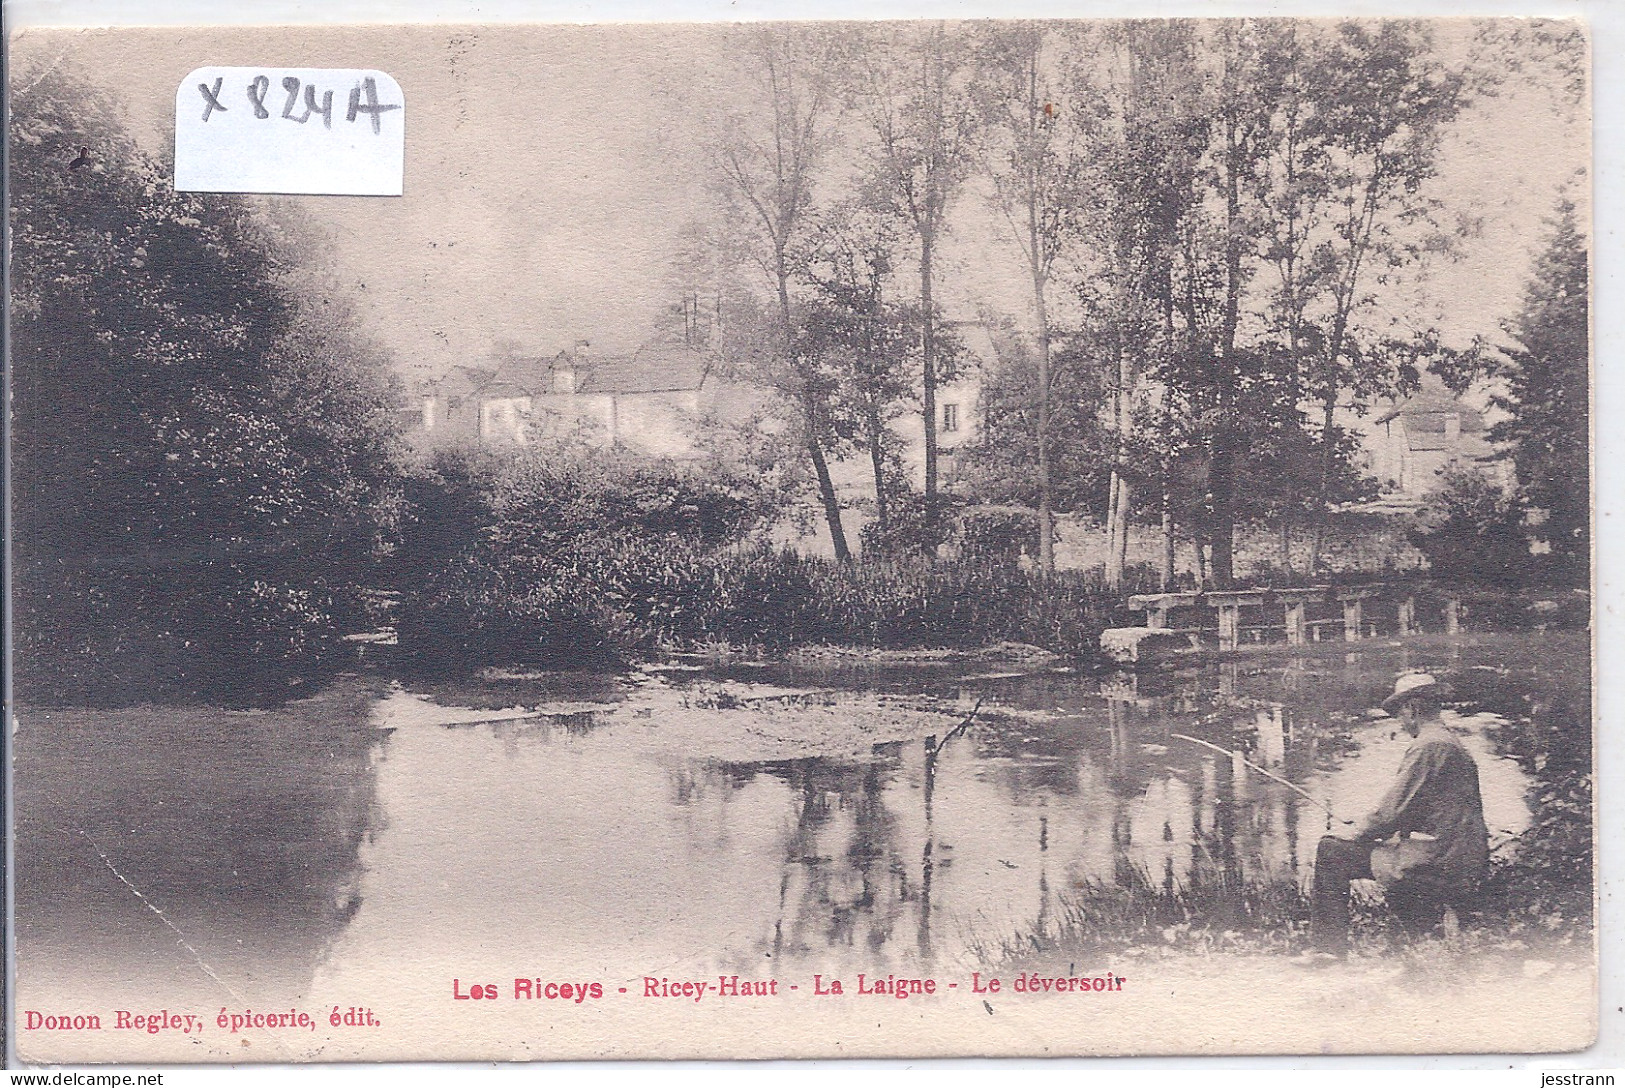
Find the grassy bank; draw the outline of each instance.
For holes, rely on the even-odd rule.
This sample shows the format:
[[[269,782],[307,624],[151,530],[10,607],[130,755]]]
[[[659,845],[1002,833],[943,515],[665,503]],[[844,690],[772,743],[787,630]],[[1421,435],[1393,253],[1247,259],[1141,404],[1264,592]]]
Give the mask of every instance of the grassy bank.
[[[452,670],[491,665],[574,666],[619,662],[650,652],[728,645],[775,651],[828,644],[883,649],[974,649],[1005,641],[1029,643],[1076,659],[1093,652],[1106,621],[1110,598],[1080,575],[1046,581],[1011,565],[907,557],[847,564],[764,547],[709,549],[674,539],[654,540],[626,537],[578,542],[545,559],[466,555],[404,597],[397,627],[406,660]]]
[[[1166,886],[1135,869],[1115,882],[1096,881],[1065,894],[1047,925],[990,940],[979,950],[985,961],[1021,967],[1054,962],[1058,958],[1087,959],[1101,954],[1160,955],[1199,955],[1223,953],[1294,954],[1308,948],[1309,899],[1305,890],[1294,877],[1244,877],[1234,873],[1198,873],[1189,880]],[[1530,871],[1547,872],[1551,868],[1548,848],[1538,844],[1525,852],[1494,860],[1479,910],[1457,918],[1457,928],[1420,939],[1405,932],[1372,885],[1356,891],[1352,906],[1352,949],[1355,955],[1394,954],[1423,959],[1442,953],[1524,955],[1586,949],[1590,941],[1589,912],[1553,910],[1553,897],[1569,902],[1589,895],[1590,877],[1558,891],[1550,881],[1533,893],[1524,883]]]
[[[1292,878],[1249,878],[1233,872],[1196,870],[1187,881],[1161,882],[1139,868],[1122,862],[1114,881],[1095,880],[1062,894],[1053,917],[1044,926],[992,939],[978,951],[983,961],[1020,967],[1039,962],[1053,963],[1057,957],[1081,959],[1104,953],[1161,950],[1183,953],[1226,951],[1291,951],[1307,931],[1308,899]]]

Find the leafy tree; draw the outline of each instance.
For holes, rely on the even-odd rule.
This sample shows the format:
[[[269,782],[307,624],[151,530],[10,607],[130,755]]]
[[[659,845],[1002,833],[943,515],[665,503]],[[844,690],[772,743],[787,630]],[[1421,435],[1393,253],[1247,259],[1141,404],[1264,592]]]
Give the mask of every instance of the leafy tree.
[[[1272,43],[1273,62],[1279,73],[1281,106],[1274,113],[1268,180],[1261,199],[1269,257],[1280,273],[1280,288],[1273,299],[1276,324],[1300,361],[1301,391],[1319,404],[1320,453],[1311,564],[1318,565],[1322,525],[1335,485],[1339,406],[1363,407],[1377,397],[1403,392],[1408,375],[1399,365],[1408,355],[1361,333],[1361,318],[1376,302],[1369,285],[1423,259],[1445,241],[1431,219],[1438,202],[1429,193],[1444,132],[1467,103],[1468,87],[1463,71],[1444,64],[1433,51],[1430,28],[1413,20],[1345,21],[1321,30],[1288,26]]]
[[[1589,78],[1589,46],[1585,24],[1579,19],[1507,18],[1482,18],[1473,20],[1474,33],[1468,72],[1478,93],[1496,95],[1509,84],[1545,83],[1554,105],[1563,112],[1565,120],[1590,119],[1587,111]]]
[[[998,358],[983,371],[979,429],[973,441],[963,448],[965,489],[985,502],[1038,508],[1042,500],[1032,467],[1037,460],[1040,353],[1007,325],[991,322]],[[1099,364],[1102,352],[1075,334],[1053,347],[1050,381],[1049,454],[1052,468],[1050,498],[1053,511],[1101,518],[1105,516],[1113,448],[1112,437],[1104,426],[1099,407],[1108,400],[1108,378]]]
[[[975,162],[978,120],[969,89],[975,62],[965,32],[939,23],[877,25],[857,37],[860,63],[853,95],[870,126],[875,142],[871,199],[909,225],[918,243],[919,305],[925,462],[924,495],[928,517],[933,515],[938,493],[938,460],[936,386],[941,375],[937,305],[935,301],[936,252],[948,228],[950,205]]]
[[[167,168],[134,145],[105,94],[49,72],[15,96],[12,115],[13,467],[19,668],[77,700],[99,680],[115,680],[134,658],[195,691],[300,672],[333,656],[338,625],[383,528],[393,488],[396,401],[382,357],[348,333],[344,310],[301,279],[303,254],[295,240],[243,197],[173,192]]]
[[[1116,26],[1101,44],[1097,65],[1078,68],[1074,98],[1094,104],[1082,117],[1092,166],[1084,185],[1092,195],[1083,224],[1083,240],[1090,254],[1076,286],[1082,316],[1076,346],[1093,356],[1090,366],[1107,379],[1110,477],[1106,519],[1109,541],[1105,581],[1114,590],[1122,585],[1130,520],[1138,491],[1167,492],[1163,459],[1146,459],[1148,444],[1139,427],[1155,418],[1152,408],[1159,392],[1147,381],[1150,370],[1178,344],[1175,271],[1198,200],[1198,169],[1208,138],[1193,25],[1182,22],[1133,21]]]
[[[1403,21],[1315,24],[1249,20],[1214,23],[1125,24],[1095,79],[1103,89],[1096,209],[1088,238],[1101,270],[1082,292],[1087,321],[1115,331],[1117,364],[1112,413],[1118,438],[1110,503],[1108,583],[1120,582],[1126,527],[1139,492],[1161,493],[1165,531],[1181,516],[1204,527],[1218,584],[1230,583],[1235,522],[1262,508],[1288,514],[1303,507],[1296,496],[1260,504],[1257,489],[1237,485],[1262,463],[1255,454],[1293,450],[1316,465],[1306,516],[1315,523],[1348,481],[1338,409],[1362,407],[1413,382],[1419,347],[1370,334],[1363,319],[1375,304],[1372,285],[1427,257],[1440,244],[1428,188],[1443,130],[1464,102],[1464,80],[1435,56],[1425,26]]]
[[[1590,566],[1590,365],[1588,253],[1572,201],[1562,201],[1525,292],[1522,312],[1505,327],[1513,341],[1492,371],[1505,385],[1491,401],[1508,415],[1489,429],[1490,440],[1506,444],[1514,465],[1521,497],[1526,504],[1545,513],[1539,532],[1569,576],[1588,581]]]
[[[1187,247],[1184,305],[1190,347],[1169,357],[1175,374],[1181,361],[1197,361],[1203,375],[1183,384],[1183,391],[1208,402],[1210,463],[1208,494],[1212,523],[1209,535],[1214,579],[1222,587],[1233,581],[1234,526],[1237,515],[1237,483],[1252,432],[1278,426],[1289,411],[1294,386],[1279,381],[1273,352],[1246,348],[1240,341],[1246,294],[1256,269],[1251,259],[1256,228],[1247,195],[1257,182],[1261,152],[1267,137],[1274,80],[1263,44],[1268,32],[1255,23],[1223,23],[1213,32],[1208,50],[1217,69],[1210,124],[1212,145],[1209,161],[1212,213],[1190,219],[1190,233],[1210,255],[1204,258],[1196,246]]]
[[[803,319],[804,352],[820,361],[834,381],[832,410],[836,429],[862,433],[858,439],[869,459],[874,482],[878,531],[883,538],[891,530],[892,496],[907,488],[900,467],[900,439],[890,425],[901,415],[912,392],[911,365],[919,353],[917,308],[887,299],[895,240],[888,221],[849,204],[821,220],[804,263],[813,288]]]
[[[832,382],[804,345],[796,298],[804,271],[799,264],[812,223],[815,175],[832,143],[840,105],[830,96],[823,74],[832,59],[832,38],[820,28],[760,28],[745,28],[744,77],[756,91],[745,108],[724,117],[713,153],[713,167],[722,184],[730,244],[766,278],[774,303],[772,324],[761,327],[739,369],[748,371],[757,383],[783,392],[797,408],[799,438],[813,469],[836,556],[844,561],[851,558],[827,453],[836,440],[831,402]]]
[[[1530,561],[1529,541],[1524,528],[1525,511],[1515,495],[1507,493],[1480,471],[1455,468],[1445,473],[1420,514],[1418,526],[1408,532],[1411,542],[1426,556],[1435,575],[1445,580],[1498,583],[1509,587],[1525,582]]]
[[[1057,262],[1076,240],[1081,228],[1088,149],[1080,124],[1084,107],[1065,94],[1066,70],[1074,60],[1057,32],[1032,23],[992,27],[983,34],[981,63],[983,72],[977,91],[986,119],[988,146],[985,161],[994,183],[995,202],[1026,258],[1032,285],[1036,339],[1035,457],[1040,571],[1054,572],[1051,452],[1052,378],[1052,331],[1048,295]]]

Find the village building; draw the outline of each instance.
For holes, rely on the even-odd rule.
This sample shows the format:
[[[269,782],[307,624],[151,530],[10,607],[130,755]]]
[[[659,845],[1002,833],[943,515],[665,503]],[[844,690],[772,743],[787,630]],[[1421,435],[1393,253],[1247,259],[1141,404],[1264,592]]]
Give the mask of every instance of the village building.
[[[507,355],[482,366],[459,366],[421,387],[409,436],[421,449],[472,443],[488,447],[523,446],[545,437],[575,437],[594,445],[619,445],[651,454],[682,458],[694,455],[695,421],[716,405],[722,383],[715,378],[711,358],[683,342],[656,341],[629,355],[598,356],[585,342],[551,357]]]
[[[959,478],[964,452],[980,435],[984,374],[997,358],[997,348],[986,324],[979,321],[945,321],[939,326],[948,330],[962,346],[962,357],[951,381],[938,381],[935,414],[939,484],[949,490]],[[902,472],[916,490],[923,490],[925,475],[925,427],[918,400],[895,418],[889,426],[899,441],[898,455]],[[854,456],[831,465],[832,476],[845,505],[862,507],[873,499],[872,469],[866,456]]]
[[[716,358],[682,339],[652,341],[629,355],[598,355],[584,342],[550,357],[508,353],[478,365],[460,365],[419,387],[416,403],[406,413],[406,432],[416,448],[425,450],[449,446],[520,447],[550,436],[572,436],[594,445],[615,445],[645,453],[682,459],[695,456],[699,421],[708,416],[739,418],[760,406],[761,393],[723,380]],[[946,487],[955,479],[961,450],[976,438],[979,420],[982,369],[996,352],[987,328],[980,322],[946,322],[963,345],[965,357],[953,380],[938,385],[936,413],[939,473]],[[903,412],[891,425],[900,442],[901,467],[917,488],[924,485],[925,423],[916,410]],[[862,505],[873,492],[866,458],[853,457],[832,463],[832,472],[844,503]]]
[[[417,403],[409,410],[407,433],[420,450],[448,446],[521,447],[549,437],[572,437],[592,445],[619,446],[647,454],[685,459],[697,456],[701,422],[708,417],[741,418],[762,408],[762,392],[724,381],[716,357],[684,339],[655,340],[626,355],[599,355],[585,342],[549,357],[506,352],[478,365],[457,366],[420,387]],[[1361,432],[1368,470],[1381,486],[1382,496],[1356,505],[1366,513],[1404,514],[1415,510],[1450,468],[1471,467],[1510,487],[1510,465],[1489,441],[1485,412],[1429,376],[1419,392],[1351,425]],[[977,439],[981,423],[983,374],[1014,348],[982,321],[945,322],[964,349],[954,380],[938,384],[936,412],[939,478],[942,487],[953,489],[964,451]],[[925,427],[917,407],[900,413],[892,422],[903,472],[917,490],[924,484]],[[853,456],[832,461],[830,468],[842,505],[859,513],[872,502],[873,482],[867,457]]]
[[[1438,380],[1430,377],[1417,394],[1398,402],[1374,416],[1364,429],[1364,442],[1370,461],[1370,471],[1384,489],[1388,502],[1415,505],[1440,484],[1442,474],[1456,467],[1480,470],[1501,486],[1510,486],[1510,465],[1498,456],[1487,435],[1488,427],[1484,412],[1447,390]]]

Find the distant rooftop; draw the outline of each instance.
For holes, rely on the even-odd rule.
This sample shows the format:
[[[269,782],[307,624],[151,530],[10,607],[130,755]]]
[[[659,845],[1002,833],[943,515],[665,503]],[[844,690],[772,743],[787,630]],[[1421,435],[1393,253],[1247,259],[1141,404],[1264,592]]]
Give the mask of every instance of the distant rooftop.
[[[1493,457],[1495,450],[1486,437],[1487,426],[1483,413],[1435,382],[1431,382],[1415,395],[1398,403],[1373,419],[1376,425],[1387,424],[1397,419],[1402,420],[1406,443],[1411,450],[1421,452],[1449,452],[1475,461]],[[1456,420],[1457,434],[1453,439],[1449,432],[1449,423],[1452,418]]]
[[[600,356],[586,350],[567,351],[550,358],[510,356],[493,360],[486,366],[455,366],[440,378],[425,383],[423,392],[450,398],[481,397],[549,396],[568,388],[581,395],[626,395],[692,391],[701,388],[710,374],[711,360],[682,342],[653,342],[628,355]]]
[[[1452,415],[1459,416],[1461,433],[1477,433],[1484,429],[1484,414],[1441,386],[1427,386],[1414,395],[1397,403],[1374,419],[1377,424],[1387,423],[1399,416],[1405,416],[1407,428],[1445,431],[1445,417]]]
[[[579,365],[582,376],[577,387],[584,393],[629,394],[696,390],[704,384],[710,369],[710,360],[684,343],[656,342],[641,347],[633,355],[595,358],[560,355]]]

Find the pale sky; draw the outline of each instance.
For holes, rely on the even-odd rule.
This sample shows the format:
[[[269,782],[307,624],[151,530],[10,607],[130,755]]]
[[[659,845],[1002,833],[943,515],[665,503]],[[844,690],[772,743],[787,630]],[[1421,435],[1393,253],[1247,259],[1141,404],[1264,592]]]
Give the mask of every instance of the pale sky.
[[[330,241],[333,279],[354,298],[358,317],[409,377],[437,374],[452,365],[480,361],[498,340],[549,353],[586,338],[605,351],[628,351],[651,335],[653,323],[678,298],[671,274],[699,191],[697,164],[682,134],[696,108],[680,95],[713,65],[722,28],[663,25],[352,28],[130,28],[84,31],[27,31],[13,41],[13,70],[22,82],[49,62],[93,75],[125,101],[136,136],[156,150],[172,142],[175,87],[190,70],[206,65],[378,68],[393,74],[408,98],[404,197],[281,197]],[[1586,119],[1566,118],[1537,72],[1463,118],[1449,138],[1436,192],[1455,210],[1484,218],[1485,233],[1468,245],[1462,260],[1434,269],[1425,297],[1393,294],[1386,309],[1408,324],[1443,323],[1456,341],[1495,332],[1497,320],[1515,311],[1541,222],[1566,182],[1584,207],[1590,179],[1573,180],[1590,156]],[[971,316],[980,302],[1025,321],[1030,310],[1022,258],[974,196],[956,217],[960,230],[943,252],[940,293],[954,316]]]

